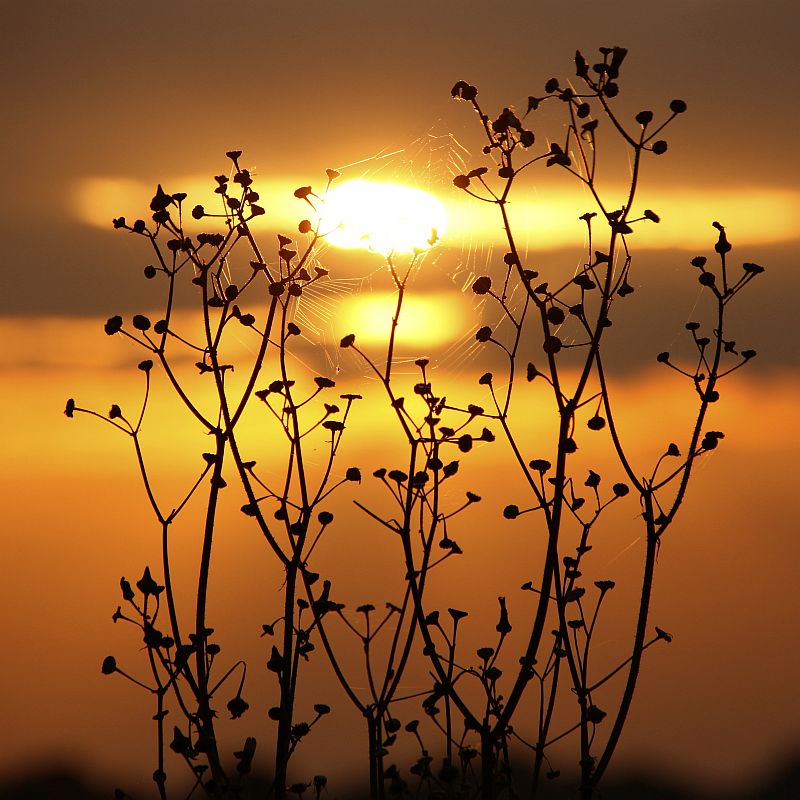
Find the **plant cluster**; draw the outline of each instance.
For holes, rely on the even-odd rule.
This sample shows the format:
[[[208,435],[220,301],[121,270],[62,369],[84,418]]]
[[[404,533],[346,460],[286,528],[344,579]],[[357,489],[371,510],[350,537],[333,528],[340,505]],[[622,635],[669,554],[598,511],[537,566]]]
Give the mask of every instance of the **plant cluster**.
[[[716,265],[700,255],[691,261],[711,306],[711,321],[685,324],[697,359],[687,365],[662,352],[656,359],[681,376],[696,396],[696,414],[681,443],[664,441],[663,453],[650,465],[635,462],[605,367],[605,336],[619,304],[633,302],[631,239],[640,226],[659,223],[657,212],[639,208],[637,193],[644,159],[668,151],[662,132],[687,106],[675,99],[661,117],[646,109],[628,121],[615,108],[624,48],[601,48],[597,64],[575,53],[576,84],[550,79],[521,116],[507,106],[494,119],[482,109],[475,86],[457,81],[451,95],[474,108],[483,131],[485,164],[453,178],[455,188],[496,208],[508,245],[495,274],[477,276],[471,287],[493,319],[475,330],[476,345],[487,349],[496,365],[478,378],[478,402],[460,405],[438,386],[428,357],[416,359],[414,384],[406,387],[395,377],[395,341],[410,280],[426,254],[384,256],[397,299],[385,351],[379,358],[360,345],[357,331],[340,340],[374,376],[403,443],[372,474],[381,491],[364,497],[361,467],[340,463],[340,445],[358,419],[359,393],[337,393],[335,379],[311,373],[292,358],[304,334],[294,315],[298,303],[329,277],[318,258],[326,233],[320,210],[338,173],[330,169],[321,193],[305,185],[294,194],[309,210],[293,237],[279,235],[277,252],[262,250],[251,223],[264,212],[250,172],[241,166],[241,152],[229,151],[230,174],[216,176],[217,211],[195,205],[187,215],[186,195],[156,189],[149,220],[114,219],[114,227],[147,240],[155,259],[143,275],[161,284],[165,312],[155,324],[143,314],[110,317],[104,331],[125,337],[148,356],[138,364],[145,383],[142,406],[131,415],[115,404],[105,414],[67,402],[66,414],[91,414],[130,437],[148,500],[161,531],[160,585],[148,567],[136,585],[121,579],[122,603],[112,618],[135,627],[144,642],[149,678],[133,677],[109,655],[101,671],[126,677],[153,696],[157,746],[155,781],[160,797],[166,799],[168,751],[185,762],[196,788],[215,798],[239,796],[256,757],[256,737],[246,735],[231,764],[218,745],[221,703],[234,721],[248,713],[247,663],[222,656],[207,605],[222,493],[241,492],[241,511],[282,568],[281,604],[260,631],[269,641],[266,668],[275,677],[273,694],[258,701],[273,724],[271,797],[322,795],[328,788],[323,774],[296,783],[290,762],[302,740],[323,726],[332,708],[318,697],[301,703],[300,675],[308,660],[322,650],[348,699],[365,719],[370,796],[518,797],[520,772],[530,775],[529,795],[558,774],[553,745],[574,741],[580,797],[593,798],[619,743],[646,650],[673,637],[649,621],[657,554],[684,500],[695,464],[724,438],[706,424],[724,378],[756,354],[738,347],[727,331],[727,308],[762,268],[750,262],[734,273],[725,228],[717,222]],[[467,616],[456,595],[447,608],[434,607],[427,592],[433,572],[462,552],[458,527],[481,498],[472,485],[480,479],[461,463],[477,442],[503,449],[504,469],[519,476],[519,496],[497,513],[497,525],[516,524],[546,543],[534,578],[523,585],[513,631],[507,593],[497,598],[497,623],[476,652],[465,652],[459,636]],[[507,209],[515,182],[536,167],[565,171],[587,189],[595,208],[581,215],[588,242],[585,260],[573,274],[542,274],[518,248]],[[404,590],[380,609],[369,603],[350,610],[340,602],[316,546],[335,522],[333,498],[346,492],[363,513],[363,524],[387,530],[396,543]],[[589,577],[597,528],[621,502],[637,509],[642,534],[641,577],[630,641],[611,669],[595,667],[593,648],[614,579]],[[185,493],[172,508],[157,499],[141,440],[154,370],[161,372],[209,442]],[[204,510],[192,614],[180,614],[171,566],[173,525],[191,502]],[[624,197],[605,191],[597,177],[599,141],[606,130],[627,149],[632,167]],[[553,435],[532,440],[525,432],[532,384],[549,399]],[[564,140],[541,144],[529,120],[547,103],[562,104]],[[575,455],[590,437],[602,437],[615,458],[617,475],[579,466]],[[198,331],[181,331],[175,320],[177,297],[190,291],[202,322]],[[430,676],[430,688],[408,695],[400,690],[408,665],[422,660]],[[212,392],[192,394],[175,365],[188,353]],[[390,757],[401,735],[416,741],[420,755],[407,770]],[[362,650],[366,689],[341,659],[354,639]],[[250,359],[229,356],[229,340],[251,339]],[[260,413],[260,435],[254,438],[241,424],[245,416]],[[250,265],[245,280],[233,280],[242,260]],[[208,225],[212,232],[189,232],[197,224]]]

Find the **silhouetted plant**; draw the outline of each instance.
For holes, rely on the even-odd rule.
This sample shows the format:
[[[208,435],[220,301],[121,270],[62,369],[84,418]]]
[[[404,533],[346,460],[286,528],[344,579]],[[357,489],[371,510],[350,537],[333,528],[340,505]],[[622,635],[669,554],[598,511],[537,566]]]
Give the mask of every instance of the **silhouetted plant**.
[[[497,691],[492,648],[479,652],[484,667],[463,672],[477,675],[486,691],[486,705],[480,713],[467,708],[452,680],[453,647],[439,656],[420,608],[422,632],[438,678],[436,693],[450,698],[463,711],[465,725],[481,735],[482,798],[493,797],[504,774],[510,737],[522,740],[511,725],[529,683],[539,684],[539,721],[532,740],[534,794],[545,763],[551,778],[558,774],[548,763],[547,749],[573,731],[578,737],[581,797],[591,797],[612,758],[631,705],[643,653],[658,640],[671,641],[671,635],[657,627],[649,637],[648,618],[657,552],[683,501],[696,459],[717,447],[723,433],[705,428],[708,407],[719,399],[719,381],[751,359],[756,352],[738,349],[725,328],[728,304],[763,268],[745,263],[739,275],[731,276],[727,256],[731,249],[723,226],[716,222],[719,265],[715,271],[702,256],[691,260],[714,306],[710,335],[700,335],[700,322],[686,324],[698,356],[695,365],[685,368],[674,364],[667,352],[657,357],[688,380],[697,396],[697,416],[683,449],[670,442],[657,462],[644,470],[633,462],[615,414],[601,347],[614,305],[632,293],[629,240],[637,225],[659,223],[659,215],[650,209],[635,212],[642,160],[648,154],[661,156],[668,145],[659,135],[687,106],[682,100],[673,100],[661,123],[647,109],[636,114],[634,128],[613,109],[625,48],[600,48],[601,59],[591,67],[579,51],[574,58],[580,90],[553,78],[546,82],[544,96],[531,96],[522,119],[508,106],[494,119],[482,110],[475,87],[461,80],[453,86],[452,97],[468,102],[478,114],[487,142],[483,150],[492,162],[452,179],[456,188],[497,207],[508,241],[499,282],[484,274],[473,281],[473,291],[498,307],[499,322],[476,331],[476,341],[499,351],[507,363],[500,377],[488,371],[479,380],[488,396],[490,411],[480,415],[499,424],[530,493],[522,502],[506,505],[503,514],[508,521],[537,513],[547,535],[547,549],[539,580],[522,587],[538,594],[519,668],[504,696]],[[644,539],[640,601],[630,654],[608,673],[596,675],[589,668],[592,639],[603,599],[615,584],[606,578],[586,587],[581,574],[590,555],[592,533],[605,509],[630,494],[639,498]],[[540,165],[566,171],[588,189],[597,208],[580,216],[589,233],[586,262],[567,280],[563,275],[540,276],[517,247],[507,207],[513,184],[522,171]],[[535,330],[545,362],[541,370],[531,359],[524,371],[527,381],[541,380],[549,386],[557,433],[552,442],[526,442],[516,430],[512,408],[524,354],[531,346],[529,330]],[[596,181],[598,131],[602,118],[626,145],[631,161],[631,179],[621,202],[609,199]],[[579,445],[581,421],[591,436],[606,432],[626,482],[614,482],[609,492],[601,490],[601,474],[591,469],[584,480],[569,464]],[[563,144],[552,142],[537,150],[535,133],[522,122],[547,102],[561,102],[567,115]],[[576,723],[565,731],[550,731],[558,687],[565,673],[577,706]],[[615,710],[599,706],[600,689],[619,673],[625,682]],[[570,375],[561,360],[567,350],[578,356],[576,376]],[[502,597],[498,650],[510,629]],[[577,546],[566,537],[577,532]]]
[[[530,795],[535,797],[543,777],[558,778],[552,745],[574,737],[581,798],[593,798],[617,747],[631,705],[645,650],[673,637],[648,621],[656,562],[663,535],[676,518],[697,460],[718,446],[724,433],[707,428],[708,409],[719,400],[721,380],[756,356],[753,350],[739,348],[726,330],[729,303],[764,268],[748,262],[734,275],[725,228],[715,221],[717,265],[700,255],[691,261],[711,306],[711,322],[685,324],[696,358],[689,366],[664,351],[656,360],[676,372],[696,396],[697,411],[681,445],[666,441],[661,457],[644,466],[634,461],[606,371],[605,336],[617,303],[631,303],[633,258],[628,244],[639,226],[659,223],[658,213],[637,207],[642,159],[668,150],[661,132],[687,105],[674,99],[660,122],[647,110],[626,121],[614,108],[625,49],[601,48],[598,63],[574,56],[579,89],[551,78],[521,116],[508,106],[493,120],[481,107],[476,87],[459,80],[451,94],[474,107],[483,131],[487,164],[453,177],[455,188],[497,208],[508,243],[496,272],[476,277],[471,289],[492,318],[475,331],[476,347],[488,348],[497,366],[478,379],[479,403],[451,404],[434,379],[428,357],[415,360],[418,379],[404,389],[394,376],[395,342],[406,293],[423,252],[403,260],[393,251],[384,257],[397,298],[386,349],[378,358],[359,343],[357,331],[340,340],[376,378],[402,435],[403,449],[372,474],[393,510],[385,511],[380,496],[356,500],[367,526],[378,525],[396,537],[403,596],[349,610],[335,599],[333,583],[310,566],[315,547],[334,521],[329,498],[345,484],[361,484],[361,469],[337,463],[340,446],[360,395],[348,392],[327,403],[336,381],[292,364],[292,354],[303,333],[293,313],[296,303],[329,275],[316,256],[326,234],[319,208],[338,173],[328,169],[326,189],[319,195],[306,185],[294,193],[310,210],[297,228],[305,244],[279,234],[277,253],[264,255],[249,224],[264,211],[239,151],[228,152],[232,174],[216,176],[220,212],[193,206],[193,221],[211,220],[221,230],[190,235],[184,224],[186,195],[157,189],[151,203],[151,221],[114,219],[114,227],[148,239],[156,261],[143,274],[163,282],[164,315],[154,323],[142,314],[110,317],[104,332],[125,336],[149,356],[138,365],[145,384],[141,408],[128,415],[115,403],[105,414],[67,402],[66,415],[92,414],[130,437],[148,500],[161,531],[161,586],[147,566],[139,582],[120,581],[122,602],[112,619],[135,626],[144,642],[149,678],[134,677],[109,656],[102,663],[103,674],[119,674],[153,695],[157,748],[156,787],[167,798],[167,750],[186,762],[197,788],[214,798],[238,797],[256,756],[256,738],[246,736],[231,768],[216,739],[221,694],[234,721],[247,713],[246,663],[234,657],[224,662],[207,605],[220,498],[233,472],[243,492],[241,508],[284,571],[281,606],[261,630],[270,643],[266,667],[275,677],[275,699],[268,716],[277,724],[270,797],[325,793],[326,777],[290,784],[289,766],[297,747],[331,708],[313,697],[313,714],[298,703],[298,677],[319,643],[347,697],[366,720],[371,798],[408,795],[452,798],[518,796],[512,764],[520,747],[529,750]],[[446,610],[431,607],[426,592],[432,571],[462,552],[455,529],[461,514],[482,499],[469,488],[455,504],[448,489],[461,469],[461,456],[496,436],[525,487],[498,515],[498,521],[543,531],[547,545],[536,577],[520,588],[534,599],[526,617],[517,609],[513,629],[507,591],[498,598],[497,624],[473,657],[462,653],[458,636],[467,615],[454,596]],[[588,237],[587,257],[574,273],[541,274],[518,247],[507,207],[518,175],[538,166],[565,171],[587,189],[595,208],[579,216]],[[635,622],[628,647],[610,670],[593,668],[592,647],[612,578],[586,579],[598,526],[610,506],[638,499],[643,545]],[[212,444],[175,506],[157,499],[141,439],[154,369],[160,371]],[[171,567],[171,530],[190,503],[204,509],[192,618],[180,614]],[[597,179],[600,122],[629,152],[632,173],[624,195],[612,201]],[[556,430],[531,440],[522,430],[531,411],[528,385],[544,385]],[[565,115],[563,143],[541,144],[527,122],[545,103],[559,104]],[[615,459],[616,475],[574,464],[584,437],[603,437]],[[342,633],[355,637],[363,651],[367,688],[360,690],[341,660]],[[426,658],[433,683],[426,691],[402,695],[399,686],[410,661]],[[194,290],[201,331],[180,330],[174,315],[177,294]],[[406,774],[387,757],[402,733],[416,740],[421,754]],[[176,365],[188,352],[212,390],[210,404],[201,391],[190,390]],[[243,434],[241,421],[257,405],[273,426],[263,437]],[[228,347],[233,329],[252,338],[252,357],[231,356]],[[422,718],[402,723],[397,704],[421,701]],[[233,281],[232,263],[245,257],[251,272],[240,285]],[[268,454],[283,472],[277,481],[253,457]],[[326,455],[312,467],[308,448],[323,447]],[[165,725],[168,706],[182,716],[179,724]],[[441,749],[426,746],[430,731],[443,739]]]
[[[402,468],[380,468],[372,474],[387,490],[398,516],[387,518],[359,501],[355,502],[371,519],[398,537],[407,577],[407,587],[400,607],[389,605],[389,611],[397,613],[393,639],[380,691],[373,682],[369,648],[369,616],[372,606],[361,607],[367,618],[367,635],[362,635],[372,702],[365,708],[357,701],[357,705],[371,723],[370,740],[373,751],[370,785],[373,797],[384,797],[384,779],[389,778],[391,794],[403,791],[406,785],[395,766],[384,768],[384,759],[402,724],[389,713],[390,703],[411,699],[414,695],[398,698],[396,693],[408,659],[422,610],[425,585],[431,571],[462,551],[457,541],[450,535],[453,518],[482,498],[469,490],[455,508],[448,508],[440,493],[442,486],[459,472],[460,461],[455,456],[469,452],[476,441],[493,441],[495,436],[486,428],[469,432],[482,409],[474,407],[451,428],[443,424],[443,414],[447,414],[445,397],[435,393],[429,374],[430,359],[421,357],[413,363],[419,371],[419,380],[410,387],[414,396],[407,402],[392,383],[393,356],[396,332],[409,279],[415,269],[418,254],[402,269],[393,253],[386,256],[386,265],[396,292],[396,309],[391,321],[385,363],[380,365],[358,345],[354,333],[344,337],[339,346],[355,351],[382,385],[408,448]],[[452,719],[448,705],[445,726],[445,768],[454,765]],[[429,756],[424,752],[412,771],[430,783]],[[418,738],[418,720],[412,720],[404,729]],[[401,633],[409,609],[418,611],[411,615],[402,638]]]
[[[277,260],[268,266],[249,226],[252,219],[264,213],[250,173],[239,166],[240,151],[227,153],[233,165],[233,177],[216,176],[222,211],[212,214],[197,204],[190,214],[196,220],[215,219],[223,223],[223,232],[199,233],[193,240],[184,229],[183,193],[168,194],[159,186],[151,203],[152,223],[114,219],[114,226],[149,239],[158,264],[144,268],[146,278],[164,277],[166,298],[164,318],[153,324],[144,315],[135,315],[127,326],[118,315],[106,322],[106,334],[122,333],[153,356],[139,365],[145,376],[144,402],[132,423],[115,404],[106,415],[67,404],[68,417],[79,411],[100,417],[132,438],[146,493],[162,530],[164,587],[154,581],[148,568],[138,584],[141,600],[123,577],[122,594],[128,612],[118,608],[113,620],[125,620],[141,628],[150,663],[153,685],[131,678],[156,696],[158,735],[158,769],[153,776],[162,797],[166,797],[164,701],[170,691],[185,718],[185,726],[174,726],[169,748],[186,760],[196,779],[209,795],[222,797],[238,791],[238,781],[223,764],[215,736],[216,697],[225,685],[236,686],[226,708],[234,720],[250,707],[243,695],[247,665],[237,660],[220,675],[220,649],[207,622],[207,598],[219,495],[227,487],[222,464],[231,459],[246,499],[241,511],[253,521],[285,571],[283,607],[277,619],[263,625],[262,635],[275,637],[266,668],[276,676],[278,700],[268,714],[277,724],[275,763],[275,795],[285,796],[287,765],[298,744],[330,709],[316,702],[311,721],[296,721],[295,690],[302,662],[309,660],[317,625],[324,615],[338,608],[325,591],[312,604],[297,593],[320,579],[308,566],[309,556],[334,515],[324,508],[329,496],[344,483],[361,481],[356,466],[336,474],[333,464],[357,394],[343,394],[337,402],[323,402],[336,382],[324,376],[295,380],[289,362],[293,343],[303,332],[292,319],[291,304],[328,274],[315,257],[320,231],[305,219],[298,226],[308,241],[298,253],[290,238],[279,234]],[[139,437],[147,406],[155,358],[180,399],[215,443],[211,452],[203,453],[203,467],[188,492],[170,512],[156,500]],[[180,619],[173,594],[170,567],[170,528],[191,499],[202,493],[205,515],[193,622]],[[260,400],[277,428],[268,445],[273,450],[285,442],[284,475],[277,486],[261,476],[255,460],[248,459],[238,433],[246,408]],[[195,287],[202,321],[200,337],[177,330],[172,317],[181,277]],[[209,410],[180,383],[173,361],[188,352],[195,354],[197,371],[212,383],[214,400]],[[230,385],[234,364],[224,353],[230,329],[249,332],[255,347],[251,362],[235,364],[248,375],[242,385]],[[304,458],[304,442],[310,438],[323,441],[328,453],[320,468],[312,470]],[[230,263],[245,248],[252,272],[240,287],[231,281]],[[249,736],[235,754],[239,776],[249,773],[257,741]],[[166,598],[168,635],[158,630],[161,592]],[[317,197],[309,186],[294,193],[313,209]],[[103,673],[122,672],[111,656],[103,664]],[[256,388],[267,368],[266,387]],[[338,175],[329,169],[328,186]],[[260,320],[243,303],[250,301]]]

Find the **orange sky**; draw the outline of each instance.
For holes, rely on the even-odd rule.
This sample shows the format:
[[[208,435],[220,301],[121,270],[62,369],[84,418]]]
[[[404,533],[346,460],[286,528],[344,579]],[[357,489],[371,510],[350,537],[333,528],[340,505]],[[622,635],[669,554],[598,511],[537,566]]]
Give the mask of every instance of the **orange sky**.
[[[0,205],[4,274],[0,296],[0,417],[6,424],[0,482],[6,509],[0,579],[0,626],[7,640],[0,676],[10,691],[0,714],[13,739],[0,751],[0,774],[60,755],[106,777],[149,775],[150,732],[129,688],[100,678],[98,664],[106,652],[136,651],[109,619],[117,601],[117,581],[155,559],[155,539],[125,442],[83,419],[68,424],[61,413],[68,395],[98,406],[137,398],[136,355],[102,333],[102,323],[111,313],[153,310],[158,302],[140,272],[148,257],[137,241],[109,230],[112,215],[144,213],[155,183],[199,195],[224,165],[224,151],[241,146],[269,198],[265,238],[297,223],[294,186],[320,182],[327,166],[345,167],[345,177],[404,178],[433,190],[451,214],[450,237],[430,259],[408,308],[426,326],[437,316],[441,338],[423,345],[435,353],[441,377],[460,391],[479,371],[469,341],[482,312],[465,286],[471,273],[492,269],[501,253],[497,229],[449,187],[454,162],[477,164],[480,157],[475,116],[448,96],[459,77],[477,83],[488,107],[523,106],[551,75],[571,76],[573,50],[618,43],[630,49],[621,104],[632,113],[682,96],[690,108],[669,133],[670,151],[645,174],[643,195],[664,221],[639,241],[636,303],[618,319],[632,329],[613,366],[622,405],[643,457],[655,447],[652,436],[679,421],[686,406],[653,365],[653,354],[674,344],[699,297],[687,259],[713,246],[712,218],[728,224],[736,261],[755,261],[769,268],[735,322],[743,341],[760,352],[752,371],[736,375],[715,414],[730,438],[700,470],[681,519],[660,557],[654,613],[677,638],[649,658],[619,759],[645,762],[707,786],[756,775],[798,745],[800,709],[793,699],[800,653],[794,644],[796,563],[793,474],[800,450],[795,421],[800,380],[796,327],[800,165],[791,137],[800,123],[798,104],[785,102],[800,15],[790,0],[770,3],[768,12],[746,1],[674,0],[649,14],[630,0],[605,5],[578,0],[556,18],[551,4],[509,0],[504,23],[483,3],[367,3],[191,2],[119,4],[77,0],[44,9],[17,5],[4,11],[4,103],[9,110]],[[522,185],[516,205],[531,256],[546,269],[573,270],[584,243],[574,223],[582,201],[558,182]],[[350,281],[324,331],[325,347],[304,352],[310,363],[335,367],[337,337],[388,297],[389,281],[368,255],[328,251],[326,258]],[[453,581],[469,581],[470,564],[489,564],[483,599],[505,590],[513,531],[500,525],[497,544],[475,538]],[[220,554],[220,575],[245,587],[272,568],[236,522]],[[195,435],[168,404],[148,443],[168,492],[178,444],[188,446]],[[623,520],[602,562],[629,578],[636,547]],[[368,471],[383,455],[369,444],[383,431],[376,411],[351,450]],[[480,455],[496,509],[505,501],[494,454]],[[219,614],[242,612],[251,598],[219,592]],[[332,549],[326,555],[345,581],[350,577]],[[421,346],[409,335],[403,355]]]
[[[143,564],[155,562],[158,534],[146,510],[127,441],[83,418],[68,423],[61,413],[64,397],[79,388],[78,396],[134,408],[141,389],[131,372],[100,365],[87,368],[6,370],[2,413],[15,424],[5,438],[7,470],[3,485],[14,500],[6,512],[6,550],[1,581],[10,603],[3,605],[3,629],[11,647],[3,664],[5,679],[26,689],[7,696],[3,716],[17,734],[4,755],[7,765],[34,762],[44,752],[72,759],[105,776],[143,787],[149,740],[146,715],[139,718],[142,697],[128,685],[100,677],[97,659],[112,651],[135,668],[140,656],[134,636],[110,622],[120,574],[137,578]],[[673,644],[650,653],[619,760],[677,772],[711,788],[741,783],[788,750],[798,733],[796,710],[784,698],[800,667],[800,652],[784,641],[794,624],[794,532],[790,526],[793,467],[800,443],[795,429],[776,436],[775,421],[792,416],[800,383],[796,375],[734,381],[714,417],[714,425],[730,433],[722,448],[701,465],[681,519],[665,541],[659,561],[653,621],[676,635]],[[495,518],[501,507],[515,497],[503,467],[502,444],[494,443],[468,461],[471,487],[483,493],[486,502],[457,531],[466,556],[448,567],[447,580],[432,590],[442,603],[453,603],[453,586],[469,586],[475,626],[493,623],[496,593],[507,592],[514,620],[520,620],[526,599],[516,588],[536,573],[522,527]],[[241,520],[236,497],[225,506],[213,591],[214,620],[225,640],[259,663],[264,653],[254,636],[281,578],[259,541]],[[317,555],[333,574],[338,598],[351,605],[382,601],[392,574],[364,574],[336,552],[358,552],[375,563],[392,563],[392,541],[363,521],[344,496],[333,506],[340,522]],[[675,383],[665,393],[662,373],[653,372],[619,383],[619,414],[634,442],[633,459],[645,464],[666,437],[678,437],[692,411]],[[158,404],[144,441],[160,496],[168,503],[204,443],[171,403]],[[633,593],[639,541],[631,507],[598,539],[593,570],[618,581],[621,598]],[[368,399],[342,462],[359,464],[366,475],[392,458],[380,393],[358,381]],[[597,652],[602,660],[624,645],[625,626],[611,620]],[[324,736],[313,741],[299,763],[313,764],[331,749]],[[312,672],[338,710],[347,706],[323,670]],[[475,394],[475,375],[467,381],[447,375],[451,392]],[[177,563],[183,570],[193,560],[189,543],[177,546]],[[369,478],[352,496],[371,499]],[[775,654],[765,681],[764,649]],[[748,703],[747,687],[758,687],[758,703]],[[43,727],[35,709],[47,709],[49,724]],[[538,435],[536,423],[522,432],[525,438]],[[601,470],[605,461],[591,452],[592,464]],[[369,444],[378,436],[385,442],[381,452]],[[336,776],[346,762],[328,767]],[[262,685],[256,669],[251,687]],[[224,625],[232,614],[241,625]],[[737,752],[735,768],[725,757]],[[185,524],[180,537],[194,536]]]

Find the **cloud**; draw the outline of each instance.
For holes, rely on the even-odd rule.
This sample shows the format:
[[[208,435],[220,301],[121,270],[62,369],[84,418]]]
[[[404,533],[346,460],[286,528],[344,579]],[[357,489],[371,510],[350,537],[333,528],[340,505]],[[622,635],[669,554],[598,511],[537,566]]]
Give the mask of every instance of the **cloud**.
[[[800,215],[800,191],[760,185],[703,189],[688,185],[646,190],[643,200],[633,206],[637,216],[650,207],[662,218],[658,225],[648,222],[638,223],[630,242],[638,249],[698,249],[714,241],[711,222],[717,219],[728,228],[732,240],[744,244],[774,244],[797,240]],[[547,189],[535,185],[513,192],[508,210],[519,245],[544,251],[572,245],[583,238],[586,226],[577,218],[587,210],[596,209],[591,195],[578,187]],[[149,214],[149,203],[156,187],[139,180],[117,176],[95,176],[75,180],[70,193],[72,216],[85,225],[107,229],[113,217],[124,216],[130,221]],[[438,199],[446,206],[449,227],[442,246],[457,246],[467,240],[499,245],[506,241],[497,208],[451,191],[440,191]],[[308,208],[292,194],[307,178],[260,179],[256,182],[268,214],[252,223],[254,229],[295,232],[298,222],[308,214]],[[197,203],[214,212],[221,202],[213,192],[215,184],[208,176],[184,175],[165,182],[165,190],[187,192],[187,212]],[[609,187],[602,192],[607,208],[618,208],[627,198],[622,187]],[[319,190],[325,185],[321,176]]]

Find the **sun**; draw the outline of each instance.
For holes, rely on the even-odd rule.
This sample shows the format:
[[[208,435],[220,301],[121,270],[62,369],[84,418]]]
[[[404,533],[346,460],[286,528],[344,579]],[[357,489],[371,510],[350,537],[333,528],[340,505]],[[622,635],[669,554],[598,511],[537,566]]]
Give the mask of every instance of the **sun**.
[[[330,243],[338,247],[368,249],[386,255],[403,253],[407,254],[430,249],[445,232],[447,224],[447,215],[443,204],[431,194],[421,189],[394,183],[375,182],[359,179],[345,182],[332,188],[327,195],[320,213],[320,231]]]

